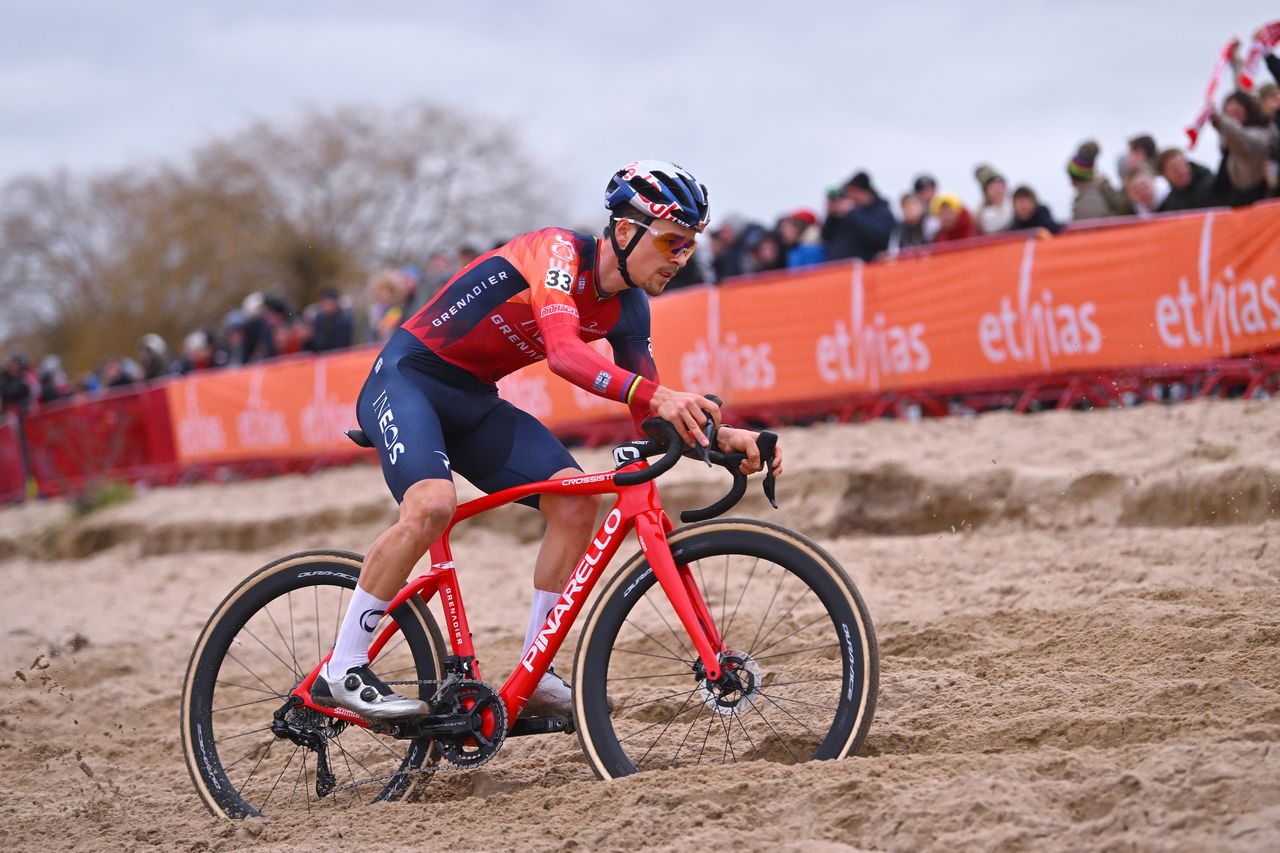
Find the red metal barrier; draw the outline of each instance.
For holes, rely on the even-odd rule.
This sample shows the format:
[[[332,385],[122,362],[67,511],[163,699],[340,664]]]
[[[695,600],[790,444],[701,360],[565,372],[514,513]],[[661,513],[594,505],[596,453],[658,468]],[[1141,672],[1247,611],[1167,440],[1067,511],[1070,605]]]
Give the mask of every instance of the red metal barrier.
[[[93,400],[78,399],[52,405],[24,419],[24,431],[33,475],[41,496],[53,496],[79,492],[96,482],[113,479],[161,482],[177,474],[167,398],[161,386],[138,391],[118,391]]]
[[[7,503],[22,500],[25,495],[25,480],[22,459],[22,448],[17,417],[11,413],[0,417],[0,503]]]
[[[735,407],[725,412],[727,422],[758,425],[786,425],[824,420],[863,421],[881,418],[933,417],[1005,409],[1021,412],[1070,407],[1108,407],[1206,397],[1280,395],[1280,353],[1270,352],[1202,364],[1049,375],[1028,375],[1015,381],[995,380],[875,394],[848,395],[821,400]],[[373,459],[373,455],[321,454],[311,457],[260,458],[224,463],[182,465],[176,461],[166,395],[163,386],[136,392],[123,392],[99,399],[67,401],[24,419],[33,472],[41,496],[76,494],[102,480],[119,479],[152,484],[171,484],[229,477],[255,477],[300,472]],[[16,421],[0,422],[0,501],[21,499],[25,491]],[[555,431],[566,440],[591,446],[618,442],[632,437],[630,421],[613,419],[563,425]]]

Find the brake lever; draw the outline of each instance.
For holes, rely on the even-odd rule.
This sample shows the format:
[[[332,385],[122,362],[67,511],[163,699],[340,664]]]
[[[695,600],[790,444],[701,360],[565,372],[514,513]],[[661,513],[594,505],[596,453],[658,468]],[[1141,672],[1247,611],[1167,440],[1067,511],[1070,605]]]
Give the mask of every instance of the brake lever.
[[[695,443],[694,449],[698,457],[705,463],[707,467],[712,467],[712,462],[710,453],[714,439],[715,424],[709,416],[705,427],[701,430],[703,434],[707,439],[707,444],[705,445]]]
[[[703,434],[707,440],[707,445],[695,445],[698,456],[708,467],[713,467],[710,452],[715,444],[715,433],[717,428],[715,423],[708,413],[706,423],[702,429]],[[723,405],[721,398],[713,394],[703,395],[718,407]]]
[[[772,463],[776,451],[778,435],[768,430],[764,430],[759,433],[757,444],[764,467],[765,475],[762,487],[764,494],[773,508],[777,510],[778,506],[776,498],[776,478],[773,472]]]

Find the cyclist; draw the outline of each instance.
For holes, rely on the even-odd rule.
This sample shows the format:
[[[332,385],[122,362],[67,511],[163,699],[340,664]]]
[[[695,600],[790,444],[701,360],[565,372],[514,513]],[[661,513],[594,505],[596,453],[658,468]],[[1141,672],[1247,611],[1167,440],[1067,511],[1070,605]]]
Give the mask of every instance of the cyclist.
[[[343,707],[372,719],[390,719],[427,714],[426,703],[396,694],[370,670],[367,652],[379,619],[414,567],[450,522],[458,502],[451,476],[455,470],[486,492],[582,473],[570,453],[539,420],[498,397],[496,380],[544,357],[555,374],[590,392],[628,405],[637,426],[652,413],[671,422],[687,444],[707,444],[703,429],[709,418],[719,424],[719,408],[704,396],[659,385],[650,343],[648,296],[656,296],[688,261],[710,218],[706,187],[672,162],[635,161],[616,172],[605,190],[610,219],[600,238],[553,227],[525,234],[471,262],[391,337],[377,358],[356,402],[359,424],[378,450],[387,484],[400,506],[399,518],[370,548],[330,658],[311,690],[317,704]],[[547,526],[534,569],[534,588],[524,648],[535,638],[595,531],[599,496],[545,495],[524,500],[544,513]],[[531,714],[572,715],[570,686],[549,669],[525,705]],[[755,432],[724,427],[717,433],[720,450],[746,453],[745,474],[762,470]],[[603,337],[613,346],[613,364],[586,343]],[[772,470],[781,474],[781,455],[776,454]]]

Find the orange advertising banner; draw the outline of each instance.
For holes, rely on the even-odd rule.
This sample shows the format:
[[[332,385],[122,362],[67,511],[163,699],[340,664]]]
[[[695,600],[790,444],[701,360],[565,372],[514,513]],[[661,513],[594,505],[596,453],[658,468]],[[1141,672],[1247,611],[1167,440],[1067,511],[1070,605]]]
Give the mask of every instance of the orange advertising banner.
[[[207,463],[269,458],[309,457],[362,452],[344,436],[343,431],[356,426],[355,409],[356,397],[377,352],[369,346],[341,353],[320,357],[303,356],[246,367],[196,373],[168,384],[167,391],[177,459],[183,463]]]
[[[1280,345],[1280,205],[1266,205],[1038,239],[1034,236],[970,249],[868,264],[841,264],[719,288],[709,303],[707,345],[716,355],[715,368],[706,374],[663,375],[691,390],[719,390],[724,399],[741,404],[777,403],[1055,373],[1168,364],[1188,365]],[[665,297],[653,302],[654,328],[660,330],[668,315]],[[688,340],[684,356],[693,356],[698,345]]]
[[[651,301],[654,351],[663,383],[687,390],[718,393],[731,405],[774,404],[1046,374],[1169,364],[1188,365],[1280,346],[1280,204],[1264,204],[1233,211],[1216,211],[1044,238],[1035,237],[870,264],[837,263],[728,284],[674,292]],[[355,451],[341,431],[355,425],[354,402],[376,352],[368,348],[347,353],[195,375],[168,388],[178,456],[184,462],[327,454]],[[499,382],[501,395],[553,427],[626,417],[624,408],[558,379],[541,362]],[[607,356],[610,348],[602,341],[592,344]]]

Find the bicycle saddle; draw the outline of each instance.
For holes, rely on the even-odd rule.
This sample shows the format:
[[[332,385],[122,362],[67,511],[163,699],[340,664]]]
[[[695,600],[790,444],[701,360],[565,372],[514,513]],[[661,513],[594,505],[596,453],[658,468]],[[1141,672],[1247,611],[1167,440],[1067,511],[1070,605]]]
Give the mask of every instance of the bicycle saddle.
[[[350,429],[345,431],[346,436],[357,445],[364,448],[373,448],[374,444],[362,430],[358,429]]]

